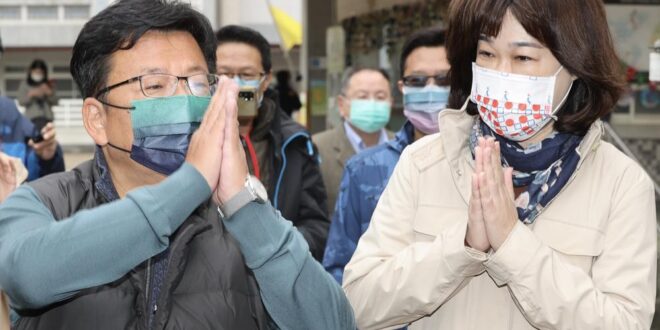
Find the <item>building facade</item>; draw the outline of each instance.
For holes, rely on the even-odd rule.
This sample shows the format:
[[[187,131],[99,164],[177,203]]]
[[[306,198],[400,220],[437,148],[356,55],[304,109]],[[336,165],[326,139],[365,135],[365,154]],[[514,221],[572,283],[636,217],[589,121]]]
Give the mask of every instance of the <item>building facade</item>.
[[[16,98],[20,82],[27,78],[27,67],[36,57],[44,60],[49,64],[49,78],[53,79],[58,96],[62,98],[79,98],[80,94],[69,73],[69,64],[72,47],[82,27],[91,17],[111,4],[113,0],[0,0],[0,34],[5,51],[0,62],[0,94]],[[263,34],[273,47],[273,64],[274,70],[288,67],[279,48],[279,37],[270,15],[266,0],[186,0],[195,8],[206,15],[215,29],[223,25],[238,24],[251,27]],[[298,10],[302,16],[302,0],[290,2],[288,9]],[[294,49],[290,54],[296,68],[298,63],[298,50]]]

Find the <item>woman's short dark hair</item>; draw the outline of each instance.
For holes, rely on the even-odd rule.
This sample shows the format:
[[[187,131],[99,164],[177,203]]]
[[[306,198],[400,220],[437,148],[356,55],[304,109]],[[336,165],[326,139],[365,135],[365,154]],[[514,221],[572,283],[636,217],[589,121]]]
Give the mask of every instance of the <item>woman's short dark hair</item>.
[[[411,53],[418,48],[425,47],[438,47],[445,46],[445,29],[434,27],[417,31],[410,35],[403,44],[400,60],[400,74],[403,78],[406,62]]]
[[[48,81],[48,69],[47,65],[45,61],[41,59],[35,59],[30,65],[27,72],[27,81],[29,85],[33,86],[38,84],[42,82]],[[31,71],[35,69],[39,69],[42,70],[44,74],[44,78],[41,82],[37,82],[32,79],[31,75]]]
[[[119,50],[126,50],[132,48],[145,33],[152,30],[163,31],[182,31],[189,32],[196,41],[203,53],[210,72],[215,72],[215,39],[211,25],[207,18],[202,14],[194,10],[189,4],[174,0],[120,0],[102,11],[85,24],[80,33],[73,48],[71,63],[71,74],[78,85],[84,98],[94,96],[106,83],[108,73],[110,69],[110,55]]]
[[[470,95],[472,78],[471,64],[476,58],[477,43],[481,34],[494,37],[499,34],[505,13],[509,10],[531,36],[535,38],[549,49],[553,55],[570,73],[578,78],[573,84],[566,102],[557,113],[558,120],[555,124],[555,129],[561,132],[584,134],[594,121],[610,112],[623,91],[623,76],[608,27],[602,0],[453,0],[450,6],[450,17],[447,36],[447,54],[451,67],[449,75],[451,86],[451,93],[448,106],[452,108],[460,108]],[[468,112],[473,115],[477,114],[476,106],[470,102]]]
[[[261,56],[261,63],[263,68],[266,73],[270,73],[272,69],[270,43],[258,32],[250,28],[236,25],[228,25],[218,30],[216,33],[217,46],[230,42],[244,43],[257,49]]]

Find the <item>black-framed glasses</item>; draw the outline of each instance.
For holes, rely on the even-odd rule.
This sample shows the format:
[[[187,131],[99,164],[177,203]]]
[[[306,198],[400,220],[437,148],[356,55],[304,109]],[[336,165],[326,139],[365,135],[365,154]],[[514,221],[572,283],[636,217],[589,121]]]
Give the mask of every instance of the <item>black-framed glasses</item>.
[[[404,85],[410,87],[425,87],[430,79],[433,79],[435,84],[439,86],[449,86],[449,81],[446,73],[442,73],[437,75],[412,75],[403,77],[402,80]]]
[[[191,94],[195,96],[211,96],[215,92],[219,80],[217,76],[212,74],[198,74],[190,76],[179,76],[168,74],[155,73],[153,74],[147,74],[131,78],[104,88],[97,92],[96,98],[101,100],[101,96],[118,87],[139,81],[142,94],[149,98],[153,98],[173,96],[176,92],[179,81],[184,80]],[[131,109],[133,108],[111,105],[101,101],[104,104],[123,109]]]
[[[261,80],[266,74],[265,72],[251,73],[243,73],[223,72],[218,72],[217,75],[220,76],[226,76],[231,79],[232,79],[237,76],[238,76],[240,80],[244,81],[248,81]]]

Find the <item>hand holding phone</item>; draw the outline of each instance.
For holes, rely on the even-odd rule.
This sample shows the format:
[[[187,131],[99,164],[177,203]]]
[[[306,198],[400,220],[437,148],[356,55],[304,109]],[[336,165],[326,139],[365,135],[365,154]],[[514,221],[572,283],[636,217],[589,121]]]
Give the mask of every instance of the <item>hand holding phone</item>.
[[[256,116],[258,108],[257,89],[253,87],[243,87],[239,89],[238,98],[238,117],[252,117]]]

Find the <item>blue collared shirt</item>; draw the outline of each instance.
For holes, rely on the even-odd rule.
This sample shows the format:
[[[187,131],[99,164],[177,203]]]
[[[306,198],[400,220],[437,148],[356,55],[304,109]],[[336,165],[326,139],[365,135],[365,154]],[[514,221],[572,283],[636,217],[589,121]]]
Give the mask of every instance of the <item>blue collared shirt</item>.
[[[368,148],[364,143],[359,135],[347,121],[344,121],[343,125],[344,125],[347,137],[349,141],[357,154],[364,150]],[[380,130],[380,137],[377,145],[381,145],[383,143],[387,142],[389,139],[386,132],[384,128]]]

